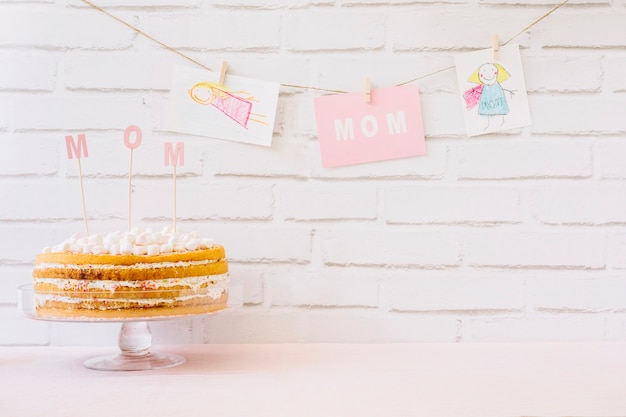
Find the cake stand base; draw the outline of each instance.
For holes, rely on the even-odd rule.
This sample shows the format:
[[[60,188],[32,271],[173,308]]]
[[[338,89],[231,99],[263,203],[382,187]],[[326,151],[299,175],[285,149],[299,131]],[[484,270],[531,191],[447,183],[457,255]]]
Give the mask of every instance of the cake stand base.
[[[136,371],[160,369],[172,367],[185,363],[186,359],[180,355],[170,354],[148,353],[146,355],[135,357],[122,354],[96,357],[85,361],[83,365],[87,368],[95,370],[108,371]]]
[[[129,321],[123,323],[119,334],[118,345],[121,352],[116,355],[101,356],[90,359],[84,362],[84,366],[90,369],[108,371],[136,371],[168,368],[185,363],[186,359],[184,357],[174,354],[167,354],[151,353],[150,349],[152,341],[152,337],[149,325],[146,321]]]

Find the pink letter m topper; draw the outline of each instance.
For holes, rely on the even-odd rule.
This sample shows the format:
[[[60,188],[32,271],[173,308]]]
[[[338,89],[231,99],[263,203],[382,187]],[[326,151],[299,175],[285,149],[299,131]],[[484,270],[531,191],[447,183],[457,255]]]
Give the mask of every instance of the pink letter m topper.
[[[170,164],[174,166],[184,166],[184,142],[177,142],[174,150],[172,142],[166,142],[164,150],[165,155],[164,162],[165,166],[169,166]]]
[[[78,160],[81,158],[81,153],[84,157],[88,157],[88,151],[85,134],[78,134],[78,142],[75,142],[73,136],[69,135],[65,136],[68,159],[73,159],[74,154]]]
[[[314,100],[315,113],[323,167],[327,168],[422,155],[426,153],[418,86],[413,85],[371,90],[371,103],[366,102],[364,93],[355,93],[321,96]]]

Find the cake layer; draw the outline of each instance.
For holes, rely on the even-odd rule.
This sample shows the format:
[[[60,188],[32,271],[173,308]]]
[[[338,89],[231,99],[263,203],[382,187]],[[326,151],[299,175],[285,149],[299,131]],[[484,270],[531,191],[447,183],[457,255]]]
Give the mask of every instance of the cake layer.
[[[155,255],[133,255],[89,254],[64,252],[42,253],[36,256],[36,264],[57,264],[102,265],[122,265],[149,264],[167,262],[192,261],[215,260],[221,260],[225,258],[225,251],[222,245],[214,245],[212,248],[198,250]]]
[[[37,294],[56,295],[81,299],[87,298],[116,299],[134,298],[139,299],[178,297],[202,294],[217,298],[227,289],[229,280],[228,274],[221,275],[153,280],[122,281],[104,280],[86,280],[43,278],[35,278],[34,283],[34,289]]]
[[[106,264],[102,263],[88,264],[82,264],[71,258],[78,255],[67,255],[66,259],[71,261],[64,264],[56,262],[50,263],[38,262],[32,272],[33,277],[40,278],[74,279],[83,280],[106,280],[123,281],[146,280],[165,279],[175,277],[189,277],[224,274],[228,271],[228,263],[226,259],[214,260],[174,261],[145,262],[150,260],[148,256],[143,256],[143,261],[135,264]],[[84,255],[88,257],[106,256],[110,257],[109,255]]]
[[[110,302],[110,300],[91,299],[83,300],[78,304],[75,299],[69,302],[61,298],[55,298],[46,299],[46,295],[36,295],[35,301],[37,305],[36,314],[41,317],[51,318],[106,319],[123,319],[149,317],[166,317],[210,313],[227,308],[228,292],[226,290],[217,300],[207,296],[194,298],[153,300],[151,304],[141,304],[139,300],[130,300]]]

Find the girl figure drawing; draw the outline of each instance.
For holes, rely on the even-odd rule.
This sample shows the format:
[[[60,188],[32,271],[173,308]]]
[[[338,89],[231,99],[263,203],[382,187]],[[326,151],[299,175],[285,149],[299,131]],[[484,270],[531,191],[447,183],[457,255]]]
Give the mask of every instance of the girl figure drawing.
[[[478,104],[478,115],[487,117],[487,123],[485,130],[489,128],[490,122],[493,117],[500,116],[501,118],[500,127],[505,123],[504,117],[509,113],[509,106],[505,95],[505,91],[509,92],[511,96],[515,93],[510,90],[504,90],[500,84],[510,78],[510,74],[499,64],[495,63],[485,63],[478,68],[467,81],[478,84],[477,86],[466,91],[463,96],[468,110],[473,108]]]
[[[252,113],[253,104],[257,101],[254,97],[243,91],[235,92],[228,91],[224,86],[218,83],[210,82],[198,82],[188,92],[190,97],[197,103],[205,105],[211,105],[238,124],[245,128],[248,128],[248,123],[253,122],[268,125],[267,121],[261,120],[265,117],[264,115]]]

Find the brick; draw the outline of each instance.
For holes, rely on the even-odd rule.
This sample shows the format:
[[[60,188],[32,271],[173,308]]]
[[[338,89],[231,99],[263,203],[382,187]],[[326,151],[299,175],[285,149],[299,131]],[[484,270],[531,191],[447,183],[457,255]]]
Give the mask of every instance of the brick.
[[[568,273],[555,276],[541,276],[528,281],[529,303],[536,309],[543,311],[570,313],[575,312],[598,312],[618,310],[622,310],[624,306],[623,295],[626,290],[626,278],[619,276],[603,276],[597,273],[590,276],[579,276]]]
[[[13,53],[4,53],[0,55],[0,60],[3,64],[0,68],[0,90],[9,91],[40,91],[49,92],[54,90],[56,83],[57,59],[53,57],[47,57],[43,55],[29,55]]]
[[[15,133],[11,135],[0,135],[0,145],[3,151],[0,154],[0,175],[7,176],[32,175],[44,176],[53,174],[57,172],[59,168],[58,161],[58,143],[45,135],[36,135]]]
[[[302,56],[294,54],[288,54],[240,53],[235,52],[221,54],[214,57],[218,60],[211,66],[217,71],[221,66],[221,60],[227,60],[228,64],[228,74],[240,76],[260,80],[271,81],[286,84],[290,84],[307,86],[311,85],[311,78],[313,73],[311,67],[311,59],[307,56]],[[295,89],[289,89],[289,91],[299,92],[307,90]],[[282,87],[280,92],[287,91],[287,87]],[[279,99],[283,99],[282,95]]]
[[[387,230],[344,228],[338,228],[321,232],[321,253],[323,262],[327,265],[359,266],[372,265],[420,266],[430,268],[438,268],[455,266],[460,263],[460,246],[457,236],[453,233],[440,230],[422,230],[418,233],[410,230],[391,231]]]
[[[126,91],[155,89],[170,90],[172,66],[177,61],[175,56],[168,51],[160,54],[140,54],[76,56],[67,57],[63,66],[64,72],[63,77],[66,87],[72,90],[122,90]]]
[[[539,25],[530,30],[534,39],[539,39],[543,47],[576,48],[603,48],[622,47],[626,42],[626,33],[623,29],[624,13],[614,12],[594,11],[581,14],[564,10],[551,16],[549,24]]]
[[[3,278],[0,281],[0,305],[7,304],[16,305],[18,301],[18,287],[32,283],[32,268],[30,265],[26,266],[18,265],[0,265],[0,272]],[[34,260],[36,253],[32,253],[32,259]]]
[[[340,183],[319,185],[311,184],[304,186],[300,184],[289,184],[276,186],[276,217],[298,221],[305,220],[335,220],[358,219],[368,219],[372,220],[376,218],[376,188],[368,184],[355,184],[349,185]]]
[[[519,191],[506,187],[499,187],[444,185],[431,186],[426,185],[383,186],[379,192],[380,198],[380,218],[389,224],[457,224],[461,223],[477,224],[519,223],[522,219]]]
[[[527,90],[531,92],[558,92],[562,93],[581,92],[597,92],[601,90],[604,76],[601,60],[595,57],[560,55],[555,53],[549,55],[541,54],[537,55],[523,54],[524,73]]]
[[[160,40],[173,48],[199,49],[206,50],[277,50],[280,46],[280,30],[268,30],[268,28],[280,28],[280,15],[274,13],[240,12],[236,13],[211,11],[204,13],[196,13],[182,12],[159,16],[148,17],[148,32],[155,38]]]
[[[166,7],[169,9],[177,7],[185,8],[199,6],[202,4],[202,0],[151,0],[148,7],[151,9],[155,8]],[[97,4],[98,6],[103,8],[126,7],[146,7],[145,1],[141,0],[100,0]],[[90,7],[80,0],[66,0],[67,4],[73,7],[84,7],[82,8]]]
[[[448,159],[448,145],[442,141],[433,141],[427,140],[426,145],[427,152],[425,156],[399,159],[366,164],[362,164],[326,169],[322,168],[319,147],[313,156],[314,161],[311,177],[318,179],[361,179],[365,180],[374,179],[441,179],[445,175]]]
[[[611,269],[626,269],[626,233],[615,231],[608,234],[608,247],[607,251],[608,265]]]
[[[607,319],[607,330],[606,339],[613,341],[620,341],[626,339],[626,315],[622,313],[618,314],[613,313]]]
[[[8,182],[0,183],[0,189],[3,195],[11,195],[20,201],[19,205],[14,204],[14,201],[7,199],[0,200],[0,209],[1,217],[6,220],[34,220],[83,219],[82,200],[79,180],[55,183],[37,182]],[[88,218],[96,218],[113,216],[118,217],[126,217],[127,209],[127,182],[118,183],[98,181],[83,181],[83,185],[87,214]],[[42,205],[42,195],[48,196]]]
[[[229,265],[229,273],[231,281],[231,289],[237,284],[243,283],[243,301],[244,305],[256,305],[263,304],[266,298],[265,291],[265,277],[270,269],[275,267],[272,265],[250,265],[231,263]],[[228,254],[230,254],[230,248],[226,248]],[[238,296],[231,292],[230,296]]]
[[[135,33],[123,25],[100,13],[90,13],[67,11],[49,7],[39,7],[36,13],[22,8],[6,8],[0,16],[0,46],[49,48],[54,49],[84,49],[115,50],[126,49],[131,47]],[[115,15],[132,24],[137,24],[136,19],[131,18],[128,13],[120,12]],[[106,32],[106,36],[101,35]]]
[[[270,303],[274,306],[314,306],[337,307],[368,307],[372,308],[378,306],[378,290],[380,275],[378,270],[367,268],[358,269],[354,268],[325,268],[318,270],[304,271],[300,268],[288,266],[283,268],[274,268],[264,275],[270,298]]]
[[[582,224],[587,225],[599,225],[617,223],[626,223],[626,214],[623,209],[626,205],[626,188],[620,184],[597,184],[590,184],[547,186],[533,191],[533,214],[540,221],[547,224],[564,225]]]
[[[523,278],[512,276],[508,273],[479,273],[463,274],[435,271],[398,271],[391,279],[390,307],[393,311],[412,312],[458,312],[465,311],[469,312],[522,311],[525,305],[525,283]]]
[[[298,94],[290,97],[282,98],[278,103],[284,107],[284,111],[282,116],[283,120],[279,120],[282,126],[281,133],[285,136],[291,134],[295,134],[299,136],[306,135],[317,136],[317,128],[315,122],[313,100],[315,96],[307,94]]]
[[[244,310],[234,311],[230,314],[216,314],[203,322],[204,343],[307,343],[340,342],[361,343],[408,342],[453,342],[457,340],[458,321],[452,317],[434,316],[417,316],[409,314],[389,315],[370,310],[352,309],[257,309],[252,314]]]
[[[216,242],[224,245],[228,254],[228,259],[234,262],[271,264],[278,263],[290,263],[307,264],[311,262],[312,242],[312,232],[309,227],[296,225],[278,225],[269,223],[249,222],[243,222],[226,224],[201,222],[195,221],[188,222],[180,221],[180,230],[197,230],[202,236],[214,238]]]
[[[6,131],[9,125],[9,119],[12,118],[12,114],[14,110],[13,108],[13,104],[12,100],[0,98],[0,132]]]
[[[623,163],[626,157],[626,145],[620,137],[619,139],[601,140],[596,141],[594,145],[595,168],[601,178],[606,179],[626,179],[626,164]]]
[[[606,77],[608,86],[610,87],[612,91],[621,93],[626,92],[626,80],[623,76],[624,73],[626,73],[626,58],[620,57],[610,57],[608,60],[608,68]]]
[[[262,178],[274,178],[278,177],[295,178],[307,178],[309,171],[309,147],[305,138],[297,138],[292,142],[280,141],[275,138],[273,147],[264,147],[224,141],[214,141],[209,150],[205,150],[205,170],[218,176],[244,176]],[[236,155],[236,157],[224,157],[227,155]]]
[[[3,225],[3,232],[8,238],[3,239],[0,244],[1,253],[0,258],[5,264],[13,266],[27,265],[32,266],[35,257],[44,247],[49,245],[54,242],[55,236],[53,231],[53,227],[48,224],[42,224],[36,225],[29,223],[18,223],[8,222]]]
[[[489,318],[470,318],[467,325],[463,326],[464,341],[473,342],[531,342],[535,341],[548,342],[554,341],[563,342],[576,342],[600,340],[604,338],[606,325],[604,317],[593,315],[570,314],[560,317],[556,316],[524,317],[526,316],[513,317]]]
[[[380,13],[364,12],[349,10],[305,10],[291,13],[285,17],[285,45],[288,50],[293,52],[302,51],[327,51],[364,49],[373,50],[382,48],[385,44],[385,22],[384,15]],[[314,32],[315,36],[311,36]]]
[[[119,335],[121,323],[107,323],[103,322],[97,323],[97,331],[93,331],[93,323],[80,323],[64,322],[60,323],[52,322],[50,325],[50,345],[55,346],[116,346]],[[153,326],[153,321],[150,325],[153,336],[152,345],[158,344],[154,336],[160,334]]]
[[[370,78],[372,88],[386,88],[418,78],[454,64],[451,57],[432,54],[404,54],[374,53],[370,52],[366,54],[345,54],[339,55],[332,53],[326,55],[316,54],[315,59],[311,61],[311,71],[313,75],[313,85],[326,88],[350,92],[359,92],[364,90],[364,77]],[[453,69],[412,82],[419,87],[421,93],[445,92],[456,92],[457,88]]]
[[[440,93],[438,94],[421,94],[422,118],[426,137],[449,136],[466,136],[466,130],[461,111],[462,105],[459,97],[455,94]]]
[[[0,306],[0,345],[47,345],[49,342],[49,323],[42,321],[29,319],[23,316],[18,310],[14,304],[9,306]]]
[[[392,45],[394,51],[417,51],[450,50],[485,49],[491,47],[491,36],[495,33],[499,33],[505,39],[504,34],[514,35],[512,28],[522,28],[538,17],[532,10],[504,8],[490,9],[481,9],[480,13],[469,11],[467,7],[450,7],[434,11],[422,10],[409,12],[401,9],[390,13],[390,23],[392,35]],[[525,33],[515,38],[515,43],[526,45],[528,37]]]
[[[397,5],[414,4],[416,3],[421,4],[444,3],[467,3],[469,0],[445,0],[443,1],[435,0],[374,0],[348,0],[343,3],[344,6],[354,6],[356,7],[364,5],[377,5],[386,4]]]
[[[572,96],[559,97],[535,96],[529,98],[532,121],[531,131],[536,134],[566,134],[570,135],[613,134],[626,132],[626,118],[622,118],[621,111],[626,105],[626,97],[616,96]],[[550,117],[556,114],[566,115],[568,123],[563,123],[563,119],[559,117]]]
[[[178,219],[195,219],[195,220],[216,218],[241,220],[270,219],[273,212],[273,197],[271,185],[253,184],[255,185],[225,183],[219,184],[192,179],[188,181],[184,179],[177,181],[176,199],[177,213]],[[173,213],[173,198],[172,181],[156,183],[152,181],[137,183],[133,197],[135,217],[147,220],[154,218],[171,217]]]
[[[459,146],[458,179],[502,179],[525,178],[588,178],[593,174],[592,153],[592,146],[588,141],[558,140],[551,139],[529,140],[504,139],[500,140],[488,139],[474,139]]]
[[[253,8],[264,9],[293,8],[305,8],[311,6],[331,5],[334,3],[329,0],[311,0],[295,2],[292,0],[274,0],[270,3],[265,0],[222,0],[218,1],[211,1],[213,6],[236,8]]]
[[[476,267],[538,268],[587,269],[600,269],[606,266],[606,235],[601,232],[550,232],[496,231],[478,231],[467,235],[467,241],[465,245],[464,260],[468,265]]]
[[[132,124],[146,126],[151,125],[144,120],[145,106],[142,102],[141,97],[125,97],[121,96],[107,97],[93,95],[78,97],[24,96],[16,97],[13,106],[13,124],[16,129],[41,130],[62,130],[64,135],[82,133],[90,129],[109,129],[113,128],[124,129]]]

